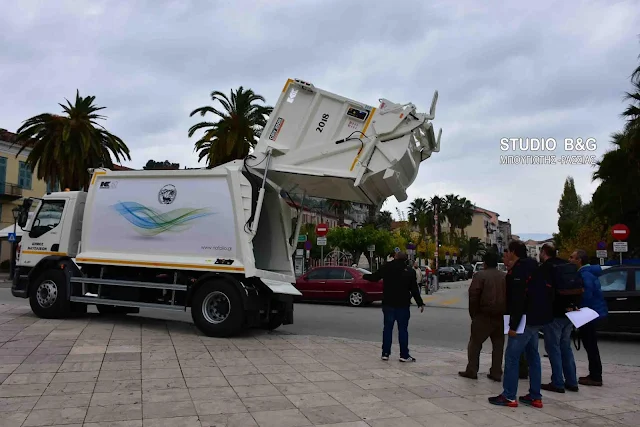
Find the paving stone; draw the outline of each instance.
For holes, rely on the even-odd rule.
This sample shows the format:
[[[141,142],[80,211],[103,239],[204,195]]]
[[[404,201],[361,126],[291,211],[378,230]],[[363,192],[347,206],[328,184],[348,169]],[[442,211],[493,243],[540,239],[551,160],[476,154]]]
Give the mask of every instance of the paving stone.
[[[279,410],[255,412],[252,414],[259,427],[299,427],[311,425],[311,423],[298,409],[291,409],[289,410]]]

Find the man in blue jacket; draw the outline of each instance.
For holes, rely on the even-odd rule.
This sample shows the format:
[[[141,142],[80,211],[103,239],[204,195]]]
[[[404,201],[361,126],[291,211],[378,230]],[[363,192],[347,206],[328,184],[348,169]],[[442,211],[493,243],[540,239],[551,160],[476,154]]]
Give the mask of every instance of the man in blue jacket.
[[[608,310],[606,302],[602,293],[600,283],[598,278],[602,273],[602,268],[598,265],[589,265],[586,251],[579,249],[572,253],[569,260],[578,267],[584,283],[584,290],[581,306],[590,308],[598,313],[598,318],[584,325],[580,329],[580,336],[588,357],[589,367],[589,376],[579,378],[579,384],[587,386],[602,386],[602,365],[598,348],[596,330],[599,322],[608,315]]]

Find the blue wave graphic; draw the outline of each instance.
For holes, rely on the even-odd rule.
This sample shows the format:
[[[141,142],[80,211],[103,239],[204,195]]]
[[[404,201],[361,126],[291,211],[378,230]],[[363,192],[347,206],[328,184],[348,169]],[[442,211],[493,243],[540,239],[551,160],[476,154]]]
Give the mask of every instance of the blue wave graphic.
[[[181,208],[163,213],[135,202],[120,202],[112,206],[119,214],[135,227],[136,231],[146,236],[154,236],[164,232],[180,232],[190,228],[194,220],[214,214],[205,208],[196,209],[192,208]]]

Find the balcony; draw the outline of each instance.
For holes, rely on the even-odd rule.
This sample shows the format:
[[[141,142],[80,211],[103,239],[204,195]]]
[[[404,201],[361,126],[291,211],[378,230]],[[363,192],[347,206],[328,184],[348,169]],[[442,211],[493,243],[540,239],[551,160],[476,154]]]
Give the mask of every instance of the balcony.
[[[14,200],[19,199],[23,197],[23,189],[16,184],[10,183],[4,183],[0,182],[0,199],[5,200]]]

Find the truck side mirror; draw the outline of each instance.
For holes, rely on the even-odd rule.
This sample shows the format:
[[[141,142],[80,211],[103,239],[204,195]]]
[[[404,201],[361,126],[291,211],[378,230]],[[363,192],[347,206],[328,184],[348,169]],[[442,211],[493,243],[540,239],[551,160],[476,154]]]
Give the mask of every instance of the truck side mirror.
[[[28,198],[23,201],[23,205],[22,205],[20,214],[19,214],[17,222],[20,227],[23,228],[25,227],[28,221],[28,215],[33,202],[33,200],[29,198]]]

